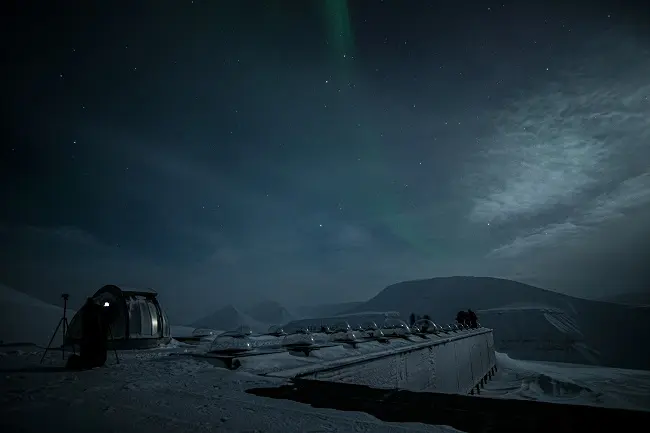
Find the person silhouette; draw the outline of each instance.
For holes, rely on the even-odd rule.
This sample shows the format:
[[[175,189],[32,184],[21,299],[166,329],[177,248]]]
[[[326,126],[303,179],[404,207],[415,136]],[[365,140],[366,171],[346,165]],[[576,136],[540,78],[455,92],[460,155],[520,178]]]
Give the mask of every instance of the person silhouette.
[[[465,311],[460,310],[457,314],[456,318],[456,322],[460,325],[468,325],[469,327],[468,313]]]
[[[107,357],[108,344],[107,339],[107,326],[103,317],[104,313],[103,308],[96,303],[92,298],[88,298],[81,312],[82,330],[80,345],[80,351],[81,363],[84,368],[92,368],[104,365],[106,361]]]
[[[476,313],[470,309],[468,309],[467,313],[467,317],[469,322],[469,326],[472,328],[478,328],[478,321]]]

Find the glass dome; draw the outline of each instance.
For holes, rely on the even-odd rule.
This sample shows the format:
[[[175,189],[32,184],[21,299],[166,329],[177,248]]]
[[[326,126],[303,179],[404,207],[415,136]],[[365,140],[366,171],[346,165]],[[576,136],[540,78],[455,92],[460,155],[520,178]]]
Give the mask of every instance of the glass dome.
[[[218,335],[218,332],[212,329],[204,328],[198,328],[193,331],[192,332],[192,337],[207,337],[214,336]]]
[[[222,353],[226,354],[231,353],[239,353],[252,350],[253,347],[248,334],[236,331],[228,331],[216,336],[210,347],[210,352],[217,353]]]
[[[268,333],[269,335],[278,336],[284,336],[287,334],[284,330],[282,326],[278,325],[273,325],[268,328]]]
[[[359,336],[357,332],[353,331],[348,331],[346,332],[336,332],[331,334],[329,338],[330,341],[335,342],[353,342],[358,340]]]
[[[330,333],[331,332],[329,337],[330,341],[343,341],[347,342],[350,341],[354,341],[358,339],[358,334],[353,331],[351,327],[347,321],[335,323],[330,329]]]
[[[312,334],[307,330],[300,329],[293,333],[286,335],[283,339],[282,345],[285,347],[302,346],[309,346],[315,344],[314,338]]]
[[[435,333],[439,332],[440,328],[432,321],[428,319],[421,319],[417,321],[416,320],[415,324],[422,333]]]
[[[231,331],[227,331],[229,332],[232,332],[237,334],[249,336],[253,333],[250,327],[246,325],[240,325],[242,326],[238,326],[235,330]]]
[[[360,329],[364,331],[374,330],[378,330],[379,328],[375,322],[373,321],[367,321],[369,322],[365,322],[360,325]]]
[[[329,337],[330,341],[337,342],[353,342],[357,341],[362,338],[361,332],[350,329],[348,330],[341,330],[337,332],[332,333]]]
[[[374,321],[363,322],[359,327],[359,333],[362,338],[380,338],[384,337],[384,334]]]
[[[395,318],[387,318],[384,322],[382,328],[382,332],[387,336],[404,336],[410,334],[411,330],[409,326],[403,321],[399,319]]]
[[[347,332],[352,330],[351,326],[350,325],[347,321],[343,321],[334,324],[330,327],[330,331],[334,333]]]

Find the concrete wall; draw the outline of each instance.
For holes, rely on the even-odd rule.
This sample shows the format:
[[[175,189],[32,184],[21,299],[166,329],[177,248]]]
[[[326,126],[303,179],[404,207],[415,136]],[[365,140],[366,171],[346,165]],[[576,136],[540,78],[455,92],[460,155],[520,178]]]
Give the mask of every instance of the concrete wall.
[[[367,355],[350,360],[339,360],[334,363],[324,363],[305,368],[289,370],[274,374],[283,377],[294,377],[356,384],[382,388],[396,388],[417,391],[431,391],[461,393],[468,393],[490,375],[495,364],[494,344],[492,331],[488,329],[480,329],[475,331],[456,334],[441,338],[434,337],[430,340],[410,346]]]

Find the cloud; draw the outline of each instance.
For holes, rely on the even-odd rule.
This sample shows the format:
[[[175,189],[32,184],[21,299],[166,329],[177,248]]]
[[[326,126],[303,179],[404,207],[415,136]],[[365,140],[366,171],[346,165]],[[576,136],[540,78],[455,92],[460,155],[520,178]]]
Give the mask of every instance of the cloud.
[[[370,233],[366,230],[360,227],[345,223],[340,227],[335,235],[334,241],[336,245],[343,249],[354,248],[363,248],[369,246],[373,239]]]
[[[360,299],[374,295],[379,288],[411,275],[424,276],[421,271],[430,269],[414,255],[385,249],[371,232],[356,224],[330,222],[328,227],[313,227],[313,234],[287,227],[267,232],[261,230],[246,238],[230,238],[217,231],[193,229],[190,236],[201,236],[212,244],[212,253],[192,262],[160,263],[143,254],[103,243],[90,233],[75,227],[52,227],[8,226],[0,227],[0,238],[6,247],[2,252],[2,265],[11,268],[16,281],[4,281],[14,286],[25,288],[40,298],[54,301],[60,288],[70,292],[75,299],[82,299],[105,284],[123,284],[135,287],[151,287],[158,291],[175,320],[196,317],[224,304],[240,302],[275,291],[278,301],[290,304]],[[336,253],[324,255],[319,250],[323,247]]]
[[[588,229],[568,221],[560,224],[552,224],[535,231],[517,237],[513,240],[491,251],[488,255],[489,258],[512,258],[517,257],[531,250],[536,250],[546,247],[552,247],[556,246],[558,242],[568,243],[570,239],[579,239]]]
[[[604,230],[614,222],[627,216],[631,217],[636,210],[647,209],[650,204],[650,171],[641,175],[623,181],[611,192],[602,194],[585,205],[579,214],[561,223],[555,223],[539,228],[517,237],[513,240],[494,249],[487,256],[491,258],[514,258],[529,252],[545,248],[567,247],[580,241],[584,242],[598,230]],[[624,228],[618,227],[618,231]]]
[[[636,209],[650,204],[650,171],[649,171],[638,176],[627,179],[619,184],[617,188],[611,192],[602,194],[595,199],[591,205],[586,208],[581,221],[586,224],[598,224],[607,222],[625,216],[627,212],[631,212]]]
[[[506,223],[520,217],[534,216],[553,209],[559,205],[575,205],[580,203],[590,192],[619,181],[631,169],[639,169],[639,158],[650,158],[650,86],[646,71],[650,70],[650,56],[643,52],[624,68],[625,72],[613,73],[609,70],[565,73],[558,80],[538,90],[536,94],[513,101],[503,110],[492,117],[496,132],[489,145],[479,156],[480,167],[470,167],[478,173],[472,177],[475,192],[469,218],[473,222]]]
[[[493,116],[495,132],[489,145],[479,155],[480,166],[470,166],[477,173],[470,177],[473,193],[468,218],[473,223],[487,223],[513,235],[487,254],[488,259],[534,258],[553,254],[561,256],[572,247],[586,244],[599,233],[614,230],[612,223],[627,217],[631,224],[637,212],[650,206],[650,145],[650,82],[645,71],[650,70],[650,55],[633,44],[626,44],[623,50],[610,44],[607,49],[613,51],[605,55],[602,51],[591,60],[580,59],[557,75],[557,79],[535,93],[513,101],[504,109]],[[626,230],[625,225],[618,224],[615,229],[619,234]],[[530,261],[530,269],[536,266]]]

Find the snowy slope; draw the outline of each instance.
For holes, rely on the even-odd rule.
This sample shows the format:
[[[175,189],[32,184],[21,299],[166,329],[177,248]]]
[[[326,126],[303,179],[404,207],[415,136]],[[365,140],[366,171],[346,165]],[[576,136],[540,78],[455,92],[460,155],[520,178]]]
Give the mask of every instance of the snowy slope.
[[[111,355],[107,367],[79,373],[62,371],[46,373],[38,365],[40,352],[0,356],[0,389],[8,391],[0,393],[0,431],[42,432],[52,431],[53,425],[66,432],[180,433],[185,432],[255,432],[276,433],[329,432],[335,433],[360,432],[396,433],[401,432],[457,432],[451,428],[410,423],[404,424],[382,422],[368,414],[315,408],[295,402],[257,397],[245,392],[249,388],[283,385],[285,380],[232,372],[192,358],[168,355],[178,348],[148,351],[120,352],[120,363],[116,364]],[[60,358],[51,355],[46,362],[60,363]]]
[[[591,405],[650,411],[650,372],[646,371],[596,367],[587,365],[517,360],[501,353],[496,353],[499,370],[493,380],[487,383],[481,396]]]
[[[602,301],[609,302],[631,305],[642,306],[650,307],[650,291],[648,292],[638,292],[624,293],[616,295],[612,295],[601,298]]]
[[[530,307],[560,310],[561,314],[549,315],[541,320],[542,311],[533,314],[515,313],[501,315],[487,314],[478,318],[484,325],[494,328],[496,349],[510,353],[502,343],[500,335],[504,334],[504,340],[509,340],[508,329],[519,328],[519,339],[541,341],[548,338],[552,320],[557,319],[564,323],[569,323],[581,333],[580,344],[584,344],[584,351],[578,358],[568,359],[574,362],[596,363],[600,365],[638,369],[650,369],[650,345],[638,344],[650,335],[650,309],[577,298],[504,279],[481,277],[449,277],[404,282],[389,286],[367,302],[352,309],[351,312],[397,310],[405,318],[412,312],[419,314],[430,314],[434,322],[447,323],[453,321],[457,311],[471,308],[477,311],[508,307],[512,309]],[[527,354],[525,350],[519,350],[516,355],[528,359],[556,360],[556,354],[537,349]],[[560,333],[554,333],[564,341],[575,336],[565,337]],[[625,330],[625,338],[621,338],[621,330]]]
[[[483,324],[495,329],[495,345],[502,351],[517,359],[532,359],[549,361],[591,364],[600,364],[599,353],[587,345],[583,334],[574,318],[561,309],[539,305],[515,305],[499,308],[481,310],[477,312]]]
[[[62,307],[51,305],[4,285],[0,285],[0,340],[3,344],[30,343],[46,347],[63,313]],[[56,336],[53,344],[62,344],[61,328]],[[75,312],[68,308],[68,322],[74,317]]]

